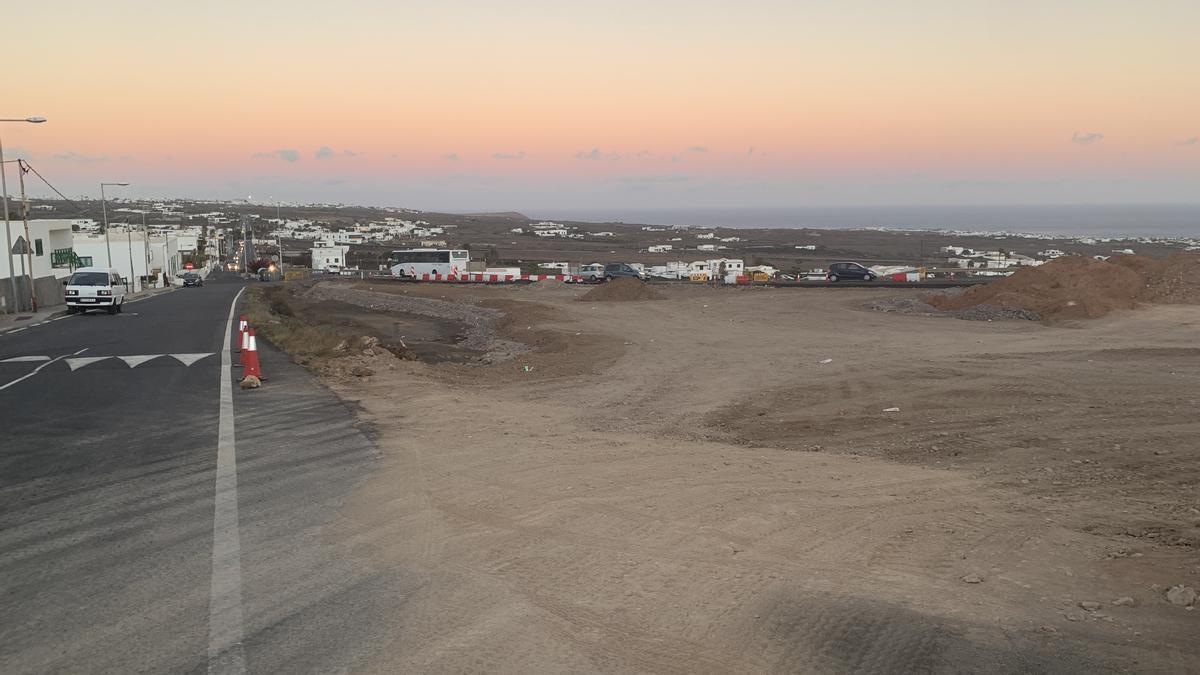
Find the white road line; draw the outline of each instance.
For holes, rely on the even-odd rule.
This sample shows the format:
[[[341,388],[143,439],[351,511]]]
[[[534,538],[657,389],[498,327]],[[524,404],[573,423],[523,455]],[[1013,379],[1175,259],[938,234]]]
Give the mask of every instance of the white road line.
[[[100,356],[98,357],[92,357],[70,358],[66,359],[66,362],[72,372],[85,366],[112,358],[111,356]]]
[[[141,364],[162,356],[161,354],[152,354],[150,355],[142,355],[118,356],[117,358],[127,363],[131,369]]]
[[[51,357],[42,355],[44,356],[26,356],[14,357],[2,360],[0,363],[30,362],[48,361]]]
[[[240,538],[238,527],[238,504],[231,360],[231,338],[236,306],[244,288],[235,297],[231,305],[221,353],[221,369],[219,391],[220,400],[216,475],[208,655],[208,673],[240,675],[246,671],[243,637],[243,617],[241,591]]]
[[[64,355],[45,362],[29,373],[4,385],[0,386],[0,391],[4,390],[16,384],[34,376],[44,368],[53,363],[68,356],[74,356],[86,351],[86,347],[70,355]]]
[[[177,360],[184,365],[189,367],[196,362],[213,354],[211,353],[182,353],[180,354],[171,354],[169,355]]]

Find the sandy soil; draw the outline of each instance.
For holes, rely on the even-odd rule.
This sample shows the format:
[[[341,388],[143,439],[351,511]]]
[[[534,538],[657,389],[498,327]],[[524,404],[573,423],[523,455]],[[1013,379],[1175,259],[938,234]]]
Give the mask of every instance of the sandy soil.
[[[383,452],[382,469],[349,500],[325,536],[369,565],[405,571],[421,581],[402,604],[404,634],[387,636],[370,670],[381,672],[1194,672],[1200,669],[1200,612],[1167,603],[1163,591],[1174,584],[1200,585],[1200,307],[1158,306],[1079,323],[965,322],[865,311],[863,305],[887,291],[667,288],[665,302],[578,303],[583,288],[549,285],[496,288],[406,287],[402,292],[503,310],[502,336],[534,345],[539,351],[487,365],[386,360],[373,377],[328,379],[341,397],[358,403]]]

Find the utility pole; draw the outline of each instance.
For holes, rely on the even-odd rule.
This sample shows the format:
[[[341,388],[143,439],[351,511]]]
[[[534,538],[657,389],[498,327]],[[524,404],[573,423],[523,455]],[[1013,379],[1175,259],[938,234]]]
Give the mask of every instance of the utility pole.
[[[128,248],[130,271],[129,279],[127,283],[130,287],[131,292],[136,292],[135,274],[132,250],[132,227],[127,221],[125,225],[127,232]]]
[[[34,281],[33,254],[33,243],[30,237],[28,214],[29,207],[23,178],[26,171],[23,160],[18,159],[17,163],[21,197],[22,213],[26,243],[26,254],[28,259],[31,311],[36,312],[38,307]]]
[[[10,217],[6,178],[6,170],[4,162],[2,141],[0,141],[0,190],[2,190],[3,211],[5,224],[6,244],[5,255],[7,255],[13,307],[8,310],[13,313],[19,312],[20,303],[16,281],[16,273],[12,248]]]
[[[146,278],[149,279],[149,272],[151,268],[150,263],[150,257],[148,247],[148,227],[146,221],[146,214],[144,209],[142,212],[143,238],[145,264]]]

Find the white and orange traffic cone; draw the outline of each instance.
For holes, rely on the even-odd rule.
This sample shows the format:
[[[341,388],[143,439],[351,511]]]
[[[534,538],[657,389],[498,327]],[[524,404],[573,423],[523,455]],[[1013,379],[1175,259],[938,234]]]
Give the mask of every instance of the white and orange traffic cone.
[[[240,366],[245,367],[248,359],[250,339],[252,332],[247,323],[246,329],[241,334],[239,353]]]
[[[248,321],[244,315],[239,315],[238,342],[238,351],[240,352],[244,347],[245,343],[244,336],[245,338],[245,333],[249,326]]]
[[[246,362],[243,373],[243,378],[254,377],[262,381],[266,379],[262,372],[257,350],[255,334],[253,329],[247,329],[248,341],[246,353]]]

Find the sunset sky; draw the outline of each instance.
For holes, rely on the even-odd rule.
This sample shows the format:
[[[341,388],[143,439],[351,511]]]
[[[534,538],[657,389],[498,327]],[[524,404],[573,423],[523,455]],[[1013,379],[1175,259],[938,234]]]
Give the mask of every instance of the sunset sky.
[[[868,2],[546,1],[467,2],[309,1],[99,2],[70,0],[9,6],[0,117],[46,116],[46,125],[0,125],[7,158],[21,155],[70,195],[97,194],[100,180],[129,180],[128,196],[275,197],[288,201],[334,201],[448,210],[623,207],[1170,202],[1200,202],[1200,2]]]

